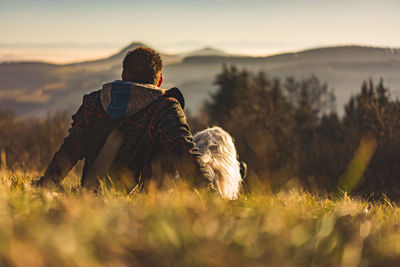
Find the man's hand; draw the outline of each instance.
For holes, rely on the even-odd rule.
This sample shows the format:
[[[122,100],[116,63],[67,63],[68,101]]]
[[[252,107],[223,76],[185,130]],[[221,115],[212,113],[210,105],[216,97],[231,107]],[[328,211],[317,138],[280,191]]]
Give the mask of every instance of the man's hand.
[[[31,185],[38,188],[39,187],[46,188],[52,190],[63,190],[63,187],[60,185],[54,182],[51,178],[43,176],[38,180],[34,181],[33,180]]]

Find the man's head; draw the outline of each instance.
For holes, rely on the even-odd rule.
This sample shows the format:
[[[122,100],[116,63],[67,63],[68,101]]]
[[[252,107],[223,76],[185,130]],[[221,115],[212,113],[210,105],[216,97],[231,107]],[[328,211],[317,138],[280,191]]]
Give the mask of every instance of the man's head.
[[[160,55],[155,51],[147,47],[138,47],[128,52],[125,57],[123,61],[123,66],[122,79],[128,81],[140,83],[148,83],[158,85],[160,85],[162,80],[162,61]]]

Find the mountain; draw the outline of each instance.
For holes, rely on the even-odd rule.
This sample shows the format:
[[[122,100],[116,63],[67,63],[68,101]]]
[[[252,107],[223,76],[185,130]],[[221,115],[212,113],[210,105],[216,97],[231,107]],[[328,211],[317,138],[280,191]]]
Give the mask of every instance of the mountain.
[[[187,53],[182,54],[183,58],[189,57],[202,56],[220,56],[224,57],[229,56],[229,54],[221,50],[210,47],[205,47],[205,48],[197,50],[191,51]]]
[[[115,54],[109,57],[101,59],[89,61],[72,63],[67,65],[72,66],[88,66],[93,67],[100,64],[101,66],[106,68],[112,66],[121,66],[121,63],[123,59],[127,52],[137,47],[142,46],[146,46],[148,45],[138,42],[134,42],[129,45],[125,47]],[[179,55],[175,55],[165,54],[161,53],[161,54],[164,64],[171,64],[176,63],[182,61],[183,57]],[[103,66],[105,64],[108,66]]]
[[[187,107],[192,114],[197,112],[203,103],[216,88],[213,84],[215,77],[221,70],[223,64],[234,64],[241,68],[254,72],[264,71],[269,75],[283,78],[289,76],[300,78],[314,74],[335,90],[339,111],[351,95],[358,92],[362,81],[371,77],[376,81],[382,77],[391,90],[393,97],[400,96],[400,49],[354,46],[342,46],[338,47],[325,47],[264,57],[256,57],[232,55],[213,48],[206,48],[182,54],[161,54],[164,65],[164,87],[178,86],[186,97]],[[41,116],[60,110],[74,111],[80,104],[83,94],[100,88],[102,82],[119,79],[121,71],[121,62],[127,51],[143,44],[134,42],[112,56],[97,60],[61,65],[51,64],[40,62],[24,62],[4,63],[0,64],[0,103],[3,108],[11,109],[20,115]]]

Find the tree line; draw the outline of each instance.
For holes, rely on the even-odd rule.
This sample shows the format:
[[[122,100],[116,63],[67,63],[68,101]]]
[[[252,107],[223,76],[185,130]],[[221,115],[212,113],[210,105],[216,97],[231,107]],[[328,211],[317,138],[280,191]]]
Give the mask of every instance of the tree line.
[[[335,95],[332,89],[313,75],[303,79],[288,77],[284,79],[270,77],[265,73],[251,73],[233,66],[225,65],[215,79],[216,91],[210,97],[199,114],[189,119],[193,133],[208,126],[217,125],[225,129],[234,137],[240,158],[248,164],[249,173],[247,184],[264,184],[273,190],[278,190],[290,183],[296,183],[308,190],[316,192],[334,192],[341,190],[361,194],[367,197],[384,193],[394,199],[400,199],[400,101],[390,98],[390,92],[382,79],[376,83],[370,79],[362,82],[359,92],[348,100],[344,108],[344,115],[338,116],[335,105]],[[33,170],[43,171],[65,136],[69,127],[70,115],[65,112],[55,114],[42,119],[34,118],[22,119],[7,111],[0,111],[0,143],[1,163],[3,168]]]
[[[256,74],[230,66],[225,65],[221,73],[216,76],[215,83],[218,89],[204,106],[200,115],[192,119],[193,125],[197,130],[212,125],[219,125],[228,131],[235,139],[240,158],[249,164],[249,182],[256,181],[266,183],[272,189],[280,189],[288,183],[294,181],[308,190],[322,192],[334,192],[340,190],[362,194],[367,197],[379,196],[383,193],[393,198],[400,198],[400,101],[391,99],[389,90],[382,79],[376,84],[370,79],[362,83],[359,93],[350,98],[344,108],[344,115],[338,116],[335,105],[335,94],[328,86],[313,75],[303,79],[289,77],[285,79],[273,78],[262,72]]]

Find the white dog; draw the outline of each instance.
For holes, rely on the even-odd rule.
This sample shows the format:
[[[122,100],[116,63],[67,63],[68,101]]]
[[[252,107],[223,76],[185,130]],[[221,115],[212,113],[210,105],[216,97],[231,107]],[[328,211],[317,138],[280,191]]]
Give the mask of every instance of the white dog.
[[[239,163],[236,149],[232,137],[220,127],[214,127],[203,130],[194,136],[194,141],[198,147],[201,154],[201,158],[205,165],[210,177],[213,177],[213,182],[220,194],[224,197],[230,199],[236,199],[239,193],[243,177],[245,176],[246,168],[244,163]]]

